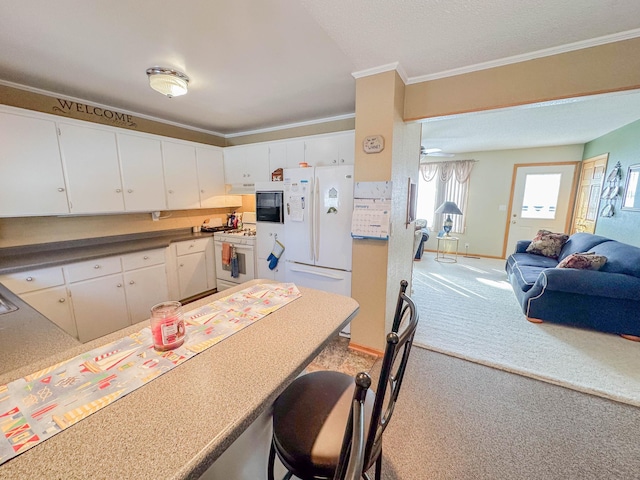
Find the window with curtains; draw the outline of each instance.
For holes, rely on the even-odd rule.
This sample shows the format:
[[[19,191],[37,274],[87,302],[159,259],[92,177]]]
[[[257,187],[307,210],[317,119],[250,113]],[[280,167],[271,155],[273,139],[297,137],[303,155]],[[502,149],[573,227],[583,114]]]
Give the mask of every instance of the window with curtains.
[[[476,160],[462,160],[458,161],[451,161],[420,163],[420,176],[418,198],[418,218],[425,218],[432,231],[438,232],[442,230],[443,223],[446,215],[435,215],[435,210],[446,201],[453,201],[463,213],[463,215],[452,215],[453,224],[451,233],[464,233],[465,225],[465,215],[467,207],[467,201],[470,173]]]

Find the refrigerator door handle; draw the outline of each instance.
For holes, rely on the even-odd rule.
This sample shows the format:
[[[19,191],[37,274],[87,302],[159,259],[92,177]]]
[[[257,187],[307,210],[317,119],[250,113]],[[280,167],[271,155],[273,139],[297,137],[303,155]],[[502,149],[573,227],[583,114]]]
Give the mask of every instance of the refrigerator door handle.
[[[344,278],[340,276],[323,273],[310,270],[303,269],[292,267],[290,270],[293,272],[301,273],[305,273],[309,274],[328,278],[338,280],[344,280]]]
[[[315,263],[314,248],[315,229],[314,220],[314,199],[313,184],[309,192],[309,212],[308,216],[309,230],[309,254],[311,261]]]
[[[315,206],[314,204],[315,210],[314,214],[315,232],[314,242],[315,248],[315,261],[318,262],[319,260],[319,254],[320,232],[320,222],[319,218],[320,214],[319,183],[319,180],[316,176],[315,183],[315,200],[314,198]]]

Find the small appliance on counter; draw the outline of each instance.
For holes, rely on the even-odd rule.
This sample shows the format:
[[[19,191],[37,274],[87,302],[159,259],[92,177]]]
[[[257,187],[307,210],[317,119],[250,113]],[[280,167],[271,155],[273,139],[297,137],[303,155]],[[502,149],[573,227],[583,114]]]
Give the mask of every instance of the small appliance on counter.
[[[201,227],[201,232],[220,232],[227,231],[233,228],[222,224],[222,220],[218,218],[214,218],[204,222]]]

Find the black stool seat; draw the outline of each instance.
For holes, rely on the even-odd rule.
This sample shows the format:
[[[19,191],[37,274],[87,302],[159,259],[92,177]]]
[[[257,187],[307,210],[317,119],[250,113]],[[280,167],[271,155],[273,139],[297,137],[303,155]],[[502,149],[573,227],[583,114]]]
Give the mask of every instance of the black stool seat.
[[[354,390],[354,377],[339,372],[329,371],[317,371],[297,378],[275,402],[273,413],[273,443],[278,456],[288,470],[302,480],[311,479],[332,478],[340,458],[342,442],[351,407]],[[367,434],[375,395],[368,389],[365,404],[365,435]]]

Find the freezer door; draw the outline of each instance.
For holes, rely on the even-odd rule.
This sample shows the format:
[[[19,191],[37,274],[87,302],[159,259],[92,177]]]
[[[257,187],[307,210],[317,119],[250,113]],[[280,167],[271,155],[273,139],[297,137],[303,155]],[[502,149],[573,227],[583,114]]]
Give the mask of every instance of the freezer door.
[[[315,174],[315,196],[314,200],[315,220],[315,228],[314,251],[315,265],[325,267],[351,271],[352,262],[352,239],[350,231],[353,208],[353,194],[354,186],[353,177],[354,169],[352,165],[342,166],[317,167]]]
[[[314,264],[313,227],[313,202],[314,168],[284,169],[284,198],[285,220],[285,235],[287,239],[286,250],[288,259],[296,262]]]
[[[347,296],[351,296],[351,272],[335,270],[306,265],[298,264],[287,261],[286,264],[285,278],[287,282],[292,282],[299,286],[307,287]]]

